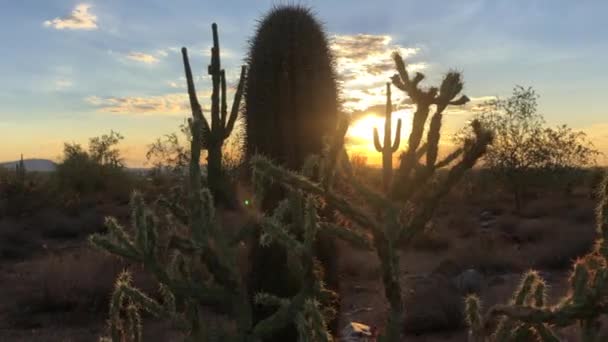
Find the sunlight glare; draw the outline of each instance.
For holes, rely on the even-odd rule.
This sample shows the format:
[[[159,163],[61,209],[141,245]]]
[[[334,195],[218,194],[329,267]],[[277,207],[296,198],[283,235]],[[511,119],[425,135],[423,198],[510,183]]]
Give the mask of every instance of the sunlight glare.
[[[373,113],[369,113],[352,123],[347,133],[349,154],[360,154],[366,156],[371,165],[375,165],[379,164],[382,156],[375,149],[373,138],[373,129],[377,127],[380,140],[383,144],[384,136],[384,124],[385,120],[384,116],[379,116]],[[407,144],[405,140],[411,130],[411,111],[407,109],[403,109],[392,113],[392,124],[391,141],[394,141],[398,118],[402,121],[400,150]]]

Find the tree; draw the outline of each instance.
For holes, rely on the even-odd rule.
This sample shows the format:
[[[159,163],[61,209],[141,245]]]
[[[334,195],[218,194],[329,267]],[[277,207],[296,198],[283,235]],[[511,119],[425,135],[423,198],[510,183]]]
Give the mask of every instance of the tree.
[[[518,211],[522,208],[523,192],[534,173],[549,174],[561,174],[565,171],[569,172],[594,163],[596,157],[598,153],[587,139],[583,132],[575,131],[564,124],[556,128],[546,127],[544,117],[537,112],[537,104],[538,94],[530,87],[515,86],[511,97],[504,99],[497,99],[487,102],[482,113],[475,116],[475,119],[494,132],[494,141],[484,158],[484,165],[497,174],[514,197],[515,206]],[[455,138],[460,141],[469,134],[465,131],[460,131]]]
[[[95,162],[101,165],[108,165],[115,166],[120,168],[124,167],[123,159],[120,156],[120,151],[115,147],[124,137],[119,133],[112,130],[109,135],[105,134],[99,137],[94,137],[89,139],[89,155]]]

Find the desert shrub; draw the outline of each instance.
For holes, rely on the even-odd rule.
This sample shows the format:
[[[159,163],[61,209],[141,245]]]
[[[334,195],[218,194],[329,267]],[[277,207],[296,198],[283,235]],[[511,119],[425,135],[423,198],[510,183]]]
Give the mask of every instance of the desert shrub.
[[[49,186],[48,177],[35,173],[20,174],[12,170],[6,170],[0,166],[0,217],[4,216],[17,217],[25,217],[31,215],[40,209],[53,203],[52,192]]]
[[[446,235],[439,232],[434,224],[430,224],[425,230],[412,239],[411,245],[414,249],[432,251],[444,251],[450,248],[451,244],[450,237],[446,236]]]
[[[91,138],[89,142],[89,151],[85,151],[80,144],[72,143],[64,143],[62,162],[58,164],[55,174],[58,190],[68,197],[65,202],[78,201],[82,196],[102,192],[115,199],[123,201],[127,201],[133,185],[133,176],[126,171],[119,153],[115,146],[123,137],[112,131],[111,134],[98,137]]]
[[[41,249],[39,244],[35,235],[27,231],[26,229],[21,223],[9,218],[0,219],[0,259],[6,259],[19,260],[27,258],[35,252]]]
[[[489,341],[559,341],[558,329],[566,327],[577,327],[580,341],[604,341],[608,337],[601,323],[605,316],[606,290],[608,246],[608,219],[608,177],[606,177],[600,188],[601,192],[600,199],[597,209],[597,218],[594,243],[581,253],[585,254],[572,262],[572,271],[568,281],[569,289],[565,295],[557,300],[547,300],[548,285],[539,272],[531,270],[524,274],[518,287],[507,304],[496,305],[482,312],[479,298],[472,294],[465,299],[467,322],[469,326],[469,340],[474,342]],[[562,234],[570,238],[582,233],[573,228],[570,234]],[[567,243],[572,244],[571,238]]]
[[[558,179],[563,180],[566,189],[570,189],[574,181],[580,178],[581,172],[580,168],[594,164],[596,157],[599,153],[588,140],[583,132],[573,130],[566,125],[562,125],[555,128],[547,127],[542,116],[537,111],[537,102],[538,96],[533,89],[516,86],[508,99],[498,99],[487,102],[484,106],[484,111],[474,117],[494,132],[495,138],[493,145],[488,151],[484,159],[484,165],[493,171],[499,178],[507,189],[512,193],[517,211],[521,209],[526,190],[533,184],[545,181],[549,179],[554,181]],[[462,140],[463,130],[455,135],[457,142]]]
[[[108,254],[90,250],[74,250],[72,251],[62,251],[58,254],[52,254],[34,261],[27,265],[27,273],[22,282],[22,290],[18,300],[19,312],[13,313],[20,315],[31,315],[39,313],[100,313],[105,311],[114,287],[114,280],[121,271],[128,268],[134,276],[134,282],[139,286],[148,290],[156,296],[156,283],[142,270],[129,265]]]

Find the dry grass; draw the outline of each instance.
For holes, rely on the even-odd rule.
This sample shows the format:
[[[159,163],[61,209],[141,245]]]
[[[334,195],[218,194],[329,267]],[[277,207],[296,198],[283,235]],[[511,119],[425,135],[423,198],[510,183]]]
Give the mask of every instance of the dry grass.
[[[55,319],[70,316],[69,321],[75,324],[84,324],[87,320],[100,318],[107,314],[109,300],[116,276],[128,266],[115,257],[104,254],[100,252],[87,249],[60,254],[50,255],[21,265],[20,269],[21,273],[13,281],[19,288],[14,299],[16,304],[11,313],[14,325],[27,326],[42,324],[38,321],[46,315],[52,314]],[[155,282],[139,269],[133,269],[135,284],[144,288],[149,293],[155,294]]]

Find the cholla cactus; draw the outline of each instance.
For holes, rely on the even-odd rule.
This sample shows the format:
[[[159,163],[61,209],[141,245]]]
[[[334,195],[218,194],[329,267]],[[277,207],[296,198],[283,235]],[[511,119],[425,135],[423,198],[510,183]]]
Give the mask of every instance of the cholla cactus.
[[[473,295],[466,299],[466,311],[470,329],[471,341],[477,342],[496,341],[561,341],[554,329],[577,324],[580,329],[580,340],[586,342],[605,341],[608,337],[600,334],[600,317],[608,312],[606,304],[608,300],[608,175],[600,187],[600,202],[597,209],[597,230],[598,236],[593,250],[585,256],[574,262],[572,273],[569,280],[570,290],[567,295],[559,300],[557,305],[552,307],[546,304],[546,284],[537,272],[531,271],[525,274],[510,303],[506,305],[498,305],[491,308],[483,318],[479,306],[479,300]],[[496,318],[500,319],[494,332],[490,330],[491,323]]]
[[[398,149],[400,144],[401,130],[401,119],[398,119],[394,142],[391,143],[392,110],[391,91],[390,83],[386,83],[386,106],[385,115],[384,138],[384,145],[381,145],[377,128],[374,127],[374,144],[377,151],[382,153],[383,169],[383,181],[384,191],[388,192],[392,183],[393,165],[393,155]]]
[[[313,246],[319,226],[316,210],[317,203],[310,197],[296,191],[276,209],[272,216],[255,218],[255,224],[235,229],[236,234],[230,234],[220,227],[221,220],[216,215],[211,192],[201,185],[200,153],[203,146],[209,147],[209,135],[218,134],[223,128],[209,130],[198,105],[193,105],[193,115],[188,124],[192,133],[189,175],[190,198],[187,209],[161,199],[158,203],[167,204],[166,212],[172,225],[158,229],[160,222],[157,214],[145,204],[141,195],[135,192],[131,201],[132,214],[131,230],[125,229],[113,218],[106,219],[107,235],[93,234],[89,241],[98,248],[131,261],[141,263],[160,283],[161,300],[154,299],[133,287],[129,273],[122,273],[117,280],[110,304],[109,337],[103,337],[104,341],[123,342],[142,341],[142,329],[141,310],[176,322],[193,341],[206,341],[212,338],[235,341],[265,341],[290,323],[295,323],[302,341],[331,341],[325,322],[334,314],[327,304],[335,301],[335,294],[325,288],[319,271]],[[273,314],[260,322],[252,323],[253,294],[248,294],[236,264],[237,247],[247,238],[252,227],[262,227],[262,244],[272,240],[282,245],[289,251],[294,273],[302,280],[299,292],[290,298],[280,298],[267,294],[255,294],[255,302],[260,305],[268,305],[275,309]],[[233,319],[237,329],[219,327],[208,324],[200,314],[202,308],[219,311]],[[185,50],[184,56],[190,91],[194,94]],[[180,223],[188,226],[189,232],[185,237],[178,227]],[[219,64],[212,64],[212,68],[218,68]],[[319,303],[325,303],[323,311]],[[215,50],[215,61],[219,51]],[[289,217],[289,225],[284,221]]]
[[[298,190],[323,198],[324,202],[361,227],[371,230],[372,236],[371,240],[356,230],[345,229],[330,223],[321,223],[322,228],[360,248],[374,248],[381,262],[382,274],[386,297],[391,307],[386,330],[380,338],[381,341],[401,341],[401,333],[404,316],[404,310],[399,281],[399,262],[396,246],[410,241],[414,235],[422,230],[431,217],[440,200],[450,189],[476,162],[485,152],[492,139],[491,134],[480,126],[478,121],[473,122],[474,137],[466,141],[465,145],[441,161],[436,162],[440,128],[443,110],[449,105],[465,104],[468,100],[465,96],[454,99],[462,89],[462,84],[459,74],[451,72],[447,75],[439,90],[435,88],[425,91],[418,88],[418,83],[425,77],[418,73],[413,80],[409,79],[403,61],[399,55],[395,53],[394,57],[399,74],[393,78],[393,85],[407,92],[417,106],[413,121],[413,129],[410,135],[408,151],[402,155],[397,182],[393,184],[388,197],[370,190],[361,184],[350,174],[349,181],[374,208],[374,212],[382,213],[377,217],[370,216],[368,212],[352,205],[352,201],[331,190],[331,178],[326,177],[319,183],[299,174],[275,165],[266,158],[258,156],[251,159],[255,176],[282,184],[288,188]],[[324,174],[332,176],[341,164],[338,159],[344,155],[343,148],[345,129],[339,131],[328,151],[335,151],[323,157]],[[437,169],[444,167],[459,158],[461,159],[448,172],[446,178],[435,184],[431,179]],[[437,109],[431,121],[426,145],[419,147],[431,105],[436,105]],[[426,155],[426,166],[417,161]],[[344,172],[349,173],[350,168],[345,164]]]
[[[239,80],[230,113],[227,108],[227,94],[225,74],[225,70],[221,68],[219,40],[217,26],[214,22],[212,26],[213,40],[213,46],[211,50],[211,63],[208,68],[208,74],[212,76],[211,115],[211,126],[203,115],[201,106],[197,98],[194,82],[186,48],[182,48],[182,53],[192,114],[201,122],[201,132],[200,136],[202,147],[208,151],[207,162],[207,182],[214,196],[227,195],[220,192],[227,190],[222,186],[226,183],[222,173],[222,146],[231,133],[237,120],[246,76],[246,67],[242,66]]]

